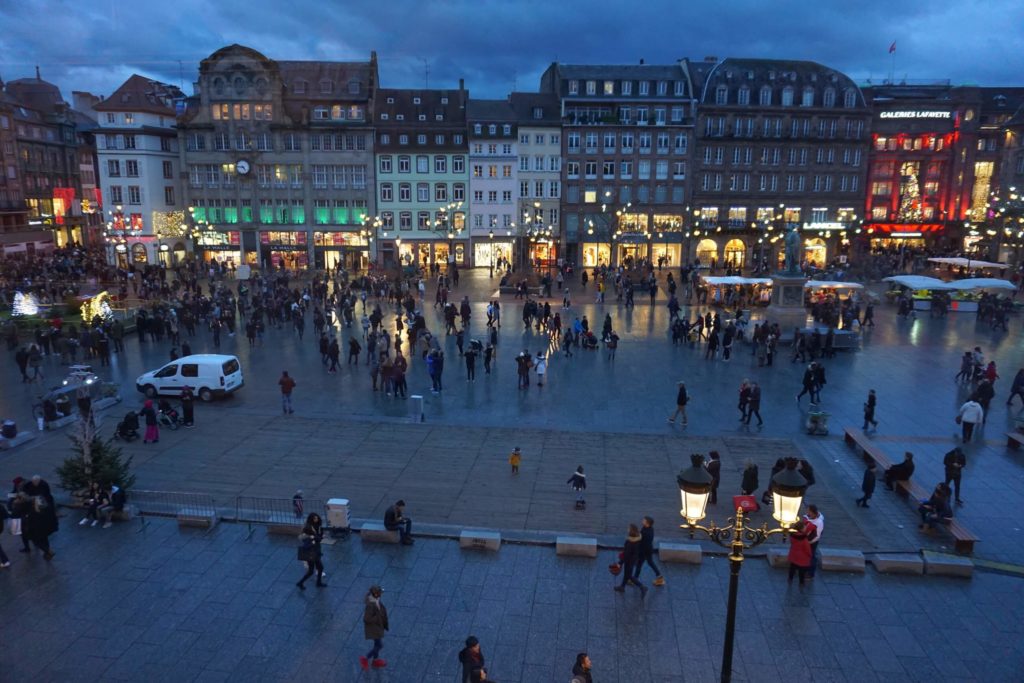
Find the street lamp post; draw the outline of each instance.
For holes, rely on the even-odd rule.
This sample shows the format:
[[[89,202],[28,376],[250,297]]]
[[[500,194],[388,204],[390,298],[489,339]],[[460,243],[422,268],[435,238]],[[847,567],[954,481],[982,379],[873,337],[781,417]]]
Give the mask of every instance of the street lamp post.
[[[681,500],[680,514],[686,521],[679,527],[689,532],[691,539],[696,531],[701,531],[717,544],[729,549],[730,577],[725,638],[722,657],[721,683],[729,683],[731,679],[739,576],[744,558],[743,552],[759,545],[775,534],[787,534],[793,525],[799,521],[799,512],[808,481],[797,471],[797,458],[786,459],[786,468],[772,478],[771,487],[774,506],[773,517],[780,523],[778,528],[769,528],[767,521],[760,527],[750,527],[745,524],[743,508],[737,508],[735,517],[723,528],[713,522],[707,527],[697,524],[704,518],[713,480],[704,465],[703,454],[692,454],[690,467],[680,472],[677,477]]]
[[[493,229],[488,232],[489,246],[490,262],[489,273],[489,277],[493,279],[495,265],[495,261],[493,247],[493,243],[494,233]]]

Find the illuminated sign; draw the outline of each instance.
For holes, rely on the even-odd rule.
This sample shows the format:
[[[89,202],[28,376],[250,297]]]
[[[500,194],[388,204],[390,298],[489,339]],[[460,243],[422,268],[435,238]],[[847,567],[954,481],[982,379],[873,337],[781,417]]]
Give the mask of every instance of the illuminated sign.
[[[844,230],[848,227],[844,224],[839,222],[814,222],[810,223],[804,223],[801,229],[808,230]]]
[[[906,110],[905,110],[893,111],[880,112],[879,117],[882,119],[950,119],[952,115],[949,111]]]
[[[889,233],[898,233],[903,234],[911,232],[916,233],[921,233],[938,232],[942,230],[942,224],[903,224],[881,223],[869,225],[869,232],[873,231],[877,231]]]

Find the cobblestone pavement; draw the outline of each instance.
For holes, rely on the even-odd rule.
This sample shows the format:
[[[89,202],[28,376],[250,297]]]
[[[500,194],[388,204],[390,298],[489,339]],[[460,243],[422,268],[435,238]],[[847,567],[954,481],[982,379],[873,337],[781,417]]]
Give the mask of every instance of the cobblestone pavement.
[[[212,531],[180,530],[172,520],[153,520],[141,534],[137,522],[117,524],[111,529],[78,527],[75,514],[64,518],[56,557],[48,564],[38,555],[18,557],[0,579],[0,669],[3,680],[64,681],[237,681],[268,680],[442,682],[457,681],[457,653],[469,633],[479,637],[494,681],[567,681],[576,652],[589,651],[595,663],[595,681],[606,683],[717,681],[729,570],[724,557],[706,558],[703,565],[662,565],[668,585],[651,589],[644,601],[633,588],[619,596],[605,567],[612,554],[605,550],[597,560],[557,557],[551,547],[505,545],[497,554],[460,550],[454,541],[424,540],[409,548],[344,540],[324,549],[328,588],[298,591],[293,584],[302,573],[291,537],[247,537],[244,527],[222,523]],[[736,681],[1015,681],[1024,667],[1024,601],[1005,599],[1019,592],[1019,579],[977,572],[973,580],[822,573],[805,587],[787,586],[783,571],[770,569],[763,559],[749,558],[742,570],[734,674]],[[356,659],[368,649],[361,626],[362,599],[371,584],[382,584],[391,624],[382,655],[390,662],[385,670],[361,673]]]
[[[861,405],[869,387],[879,391],[877,446],[897,460],[904,449],[916,452],[917,480],[928,490],[942,477],[941,457],[955,444],[953,415],[967,391],[952,382],[963,350],[979,344],[1002,369],[988,423],[969,450],[960,520],[980,537],[976,557],[1024,566],[1024,534],[1013,512],[1024,504],[1024,466],[1004,442],[1020,411],[1003,406],[1011,377],[1024,360],[1016,317],[1009,333],[992,333],[969,315],[903,321],[881,306],[860,350],[830,359],[823,406],[831,413],[832,436],[810,438],[801,430],[807,404],[795,405],[802,368],[782,357],[774,368],[759,368],[742,345],[730,363],[703,360],[703,349],[673,348],[665,333],[668,315],[662,301],[627,312],[610,302],[602,307],[577,291],[574,310],[597,328],[608,310],[623,340],[614,363],[602,352],[553,357],[545,387],[516,390],[512,355],[544,346],[538,334],[522,331],[519,304],[505,296],[497,371],[470,384],[450,337],[443,396],[431,396],[422,362],[414,356],[409,375],[411,393],[425,396],[425,424],[410,419],[408,404],[371,391],[367,366],[325,374],[309,328],[304,342],[287,330],[270,330],[265,347],[249,350],[244,337],[225,337],[221,351],[240,356],[247,386],[233,398],[197,407],[197,429],[163,433],[159,445],[128,444],[141,489],[208,491],[224,506],[236,495],[289,496],[298,487],[313,496],[346,496],[356,518],[379,518],[388,502],[405,497],[417,522],[522,530],[574,531],[616,537],[643,514],[655,515],[662,538],[678,537],[676,474],[691,453],[718,449],[723,455],[722,503],[709,514],[721,523],[747,457],[760,464],[762,485],[776,456],[798,454],[813,463],[818,477],[806,500],[818,503],[829,521],[824,544],[867,550],[948,549],[949,537],[921,535],[913,508],[880,487],[869,511],[854,507],[863,466],[841,439],[841,426],[861,423]],[[551,548],[506,546],[495,556],[462,555],[454,544],[426,540],[408,549],[364,549],[358,539],[330,549],[328,596],[293,595],[294,549],[290,540],[244,540],[241,528],[223,525],[208,535],[157,522],[140,535],[125,524],[103,532],[66,523],[53,540],[58,556],[50,566],[15,554],[13,570],[0,572],[0,603],[15,619],[0,619],[1,670],[41,674],[40,680],[165,678],[197,678],[357,680],[358,604],[369,582],[382,579],[400,615],[387,653],[395,665],[380,680],[453,680],[455,644],[473,629],[491,653],[495,680],[567,680],[567,663],[579,648],[597,652],[599,680],[700,680],[713,678],[720,653],[727,571],[722,559],[707,559],[700,570],[670,567],[668,588],[651,594],[642,611],[637,596],[613,599],[605,562],[556,559]],[[822,576],[804,593],[786,589],[781,576],[754,559],[743,572],[737,659],[747,680],[1020,680],[1019,612],[1018,579],[976,572],[972,582],[880,576]],[[133,379],[165,362],[168,348],[133,339],[102,375],[121,383],[125,400],[103,418],[105,431],[140,400]],[[0,455],[0,480],[40,472],[54,483],[53,466],[67,454],[67,428]],[[26,427],[39,385],[21,385],[12,359],[0,368],[0,412]],[[765,428],[747,428],[737,423],[736,387],[747,376],[763,386]],[[494,288],[484,273],[469,273],[462,287],[474,303],[473,336],[483,336],[484,303]],[[590,478],[587,512],[574,513],[565,480],[582,463]],[[666,424],[680,378],[693,395],[688,429]],[[276,382],[282,368],[297,378],[295,416],[281,416]],[[524,449],[522,474],[512,478],[505,459],[514,444]],[[210,337],[201,333],[192,343],[195,352],[213,350]],[[54,384],[63,373],[51,358],[43,367]],[[427,308],[428,326],[441,330],[438,315]]]

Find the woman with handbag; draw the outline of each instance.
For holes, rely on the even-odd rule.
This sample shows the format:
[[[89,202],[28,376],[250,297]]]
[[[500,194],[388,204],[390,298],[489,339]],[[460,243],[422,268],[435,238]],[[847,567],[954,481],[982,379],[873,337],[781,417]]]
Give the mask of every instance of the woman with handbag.
[[[326,587],[322,580],[324,569],[322,562],[321,542],[323,537],[322,521],[318,514],[310,513],[307,517],[304,527],[299,537],[301,545],[298,550],[298,559],[306,564],[307,570],[304,576],[296,585],[300,590],[304,590],[304,582],[312,576],[315,570],[317,574],[316,586],[321,587]]]

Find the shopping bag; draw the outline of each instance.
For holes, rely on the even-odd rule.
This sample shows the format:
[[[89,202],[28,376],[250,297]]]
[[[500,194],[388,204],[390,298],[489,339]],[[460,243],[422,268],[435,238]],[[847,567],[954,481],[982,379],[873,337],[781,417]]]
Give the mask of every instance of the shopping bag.
[[[10,534],[16,536],[21,535],[22,531],[21,526],[21,518],[12,518],[8,520],[8,529]]]
[[[745,514],[749,514],[759,510],[759,506],[754,496],[749,496],[740,495],[736,496],[733,496],[733,509],[741,508]]]

